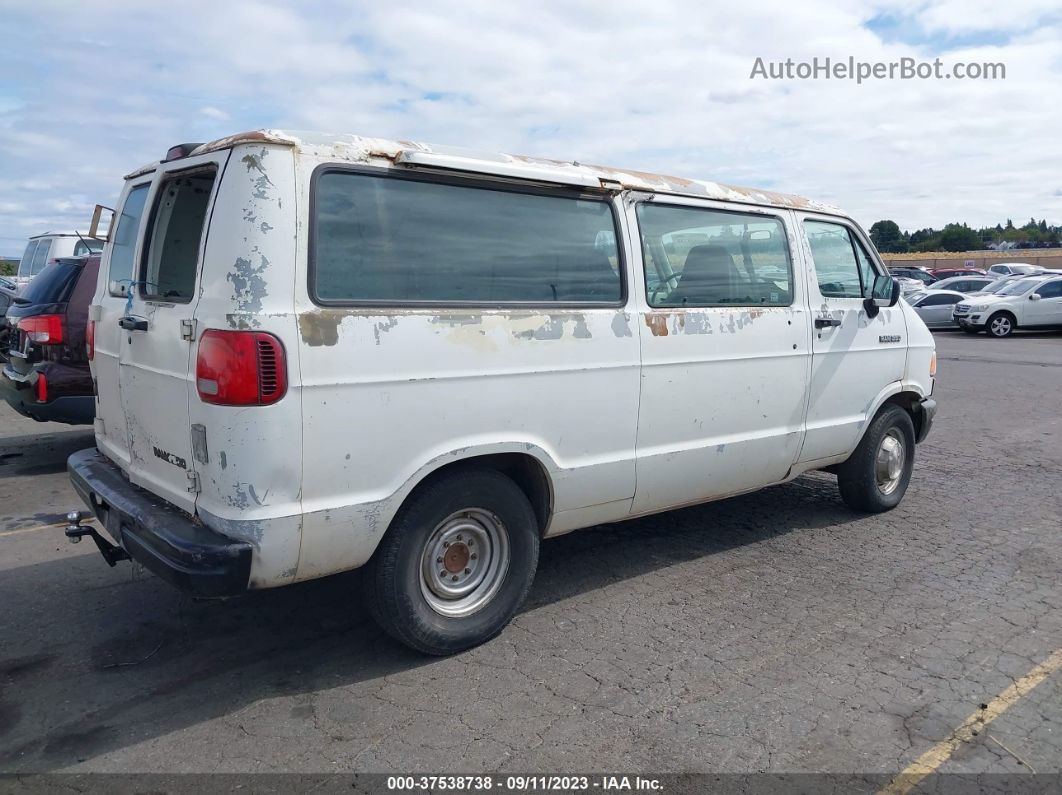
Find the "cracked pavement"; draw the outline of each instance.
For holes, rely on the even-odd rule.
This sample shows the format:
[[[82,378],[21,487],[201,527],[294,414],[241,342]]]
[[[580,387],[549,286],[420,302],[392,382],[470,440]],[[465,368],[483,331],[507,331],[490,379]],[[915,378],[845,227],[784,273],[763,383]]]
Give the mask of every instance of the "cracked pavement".
[[[938,333],[940,410],[932,434],[918,450],[912,485],[899,509],[877,517],[853,514],[839,500],[833,476],[818,473],[752,495],[576,533],[543,543],[539,573],[526,606],[498,640],[447,660],[420,657],[382,635],[357,601],[356,572],[220,603],[196,603],[128,563],[109,569],[90,542],[71,547],[57,529],[0,536],[0,771],[287,772],[780,772],[897,773],[1062,644],[1062,489],[1062,335],[1046,332],[999,340]],[[91,444],[91,432],[24,422],[3,405],[0,415],[0,532],[46,524],[79,504],[61,467],[67,451]],[[1055,672],[943,765],[946,772],[1058,772],[1062,766],[1062,675]]]

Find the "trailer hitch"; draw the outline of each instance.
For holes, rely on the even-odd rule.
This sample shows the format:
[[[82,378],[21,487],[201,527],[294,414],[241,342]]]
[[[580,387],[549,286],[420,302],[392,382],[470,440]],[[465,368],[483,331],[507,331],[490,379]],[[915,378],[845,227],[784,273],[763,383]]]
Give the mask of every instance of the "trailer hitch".
[[[78,511],[70,511],[66,517],[68,523],[64,532],[71,544],[79,544],[83,536],[90,535],[109,566],[114,567],[118,561],[131,559],[128,553],[122,548],[111,543],[97,532],[94,527],[80,525],[81,519],[92,518],[91,514]]]

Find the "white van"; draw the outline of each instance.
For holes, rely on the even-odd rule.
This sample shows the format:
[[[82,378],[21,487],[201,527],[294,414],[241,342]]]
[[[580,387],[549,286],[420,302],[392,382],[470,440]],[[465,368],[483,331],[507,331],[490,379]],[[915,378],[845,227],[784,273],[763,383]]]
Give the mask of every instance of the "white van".
[[[90,355],[98,391],[96,448],[79,452],[68,461],[73,483],[118,547],[74,519],[68,535],[93,535],[110,562],[129,555],[177,586],[208,597],[279,586],[365,566],[363,598],[387,632],[420,651],[444,655],[482,642],[503,630],[531,587],[541,538],[751,491],[818,469],[836,471],[843,500],[861,511],[884,511],[897,505],[909,484],[915,450],[933,421],[934,341],[921,319],[905,304],[862,229],[836,208],[794,196],[586,165],[352,136],[256,131],[201,145],[185,145],[127,177],[91,312]]]
[[[62,232],[48,232],[30,237],[13,281],[20,290],[48,264],[64,258],[100,253],[104,245],[103,241],[79,235],[75,230]]]

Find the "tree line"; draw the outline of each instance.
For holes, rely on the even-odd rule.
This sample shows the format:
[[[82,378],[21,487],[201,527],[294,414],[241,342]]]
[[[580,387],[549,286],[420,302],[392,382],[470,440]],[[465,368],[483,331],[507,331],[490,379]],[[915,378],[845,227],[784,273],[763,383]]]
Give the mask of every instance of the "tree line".
[[[1032,219],[1022,227],[1016,227],[1011,219],[1007,219],[1006,224],[974,229],[963,223],[952,223],[939,230],[930,228],[920,229],[913,232],[901,231],[897,224],[890,220],[877,221],[870,227],[870,238],[880,252],[889,253],[949,251],[955,252],[995,248],[1004,243],[1016,248],[1049,248],[1062,246],[1062,226],[1051,226],[1043,219],[1039,221]]]

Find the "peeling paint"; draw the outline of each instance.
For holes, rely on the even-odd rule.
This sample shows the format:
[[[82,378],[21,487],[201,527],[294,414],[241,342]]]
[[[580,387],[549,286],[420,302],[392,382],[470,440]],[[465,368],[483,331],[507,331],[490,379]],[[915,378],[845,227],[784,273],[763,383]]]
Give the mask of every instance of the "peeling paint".
[[[392,316],[373,324],[373,332],[376,346],[381,345],[381,335],[393,329],[398,323],[398,317]]]
[[[240,257],[236,259],[232,271],[227,274],[226,279],[232,283],[234,290],[232,299],[238,311],[251,315],[249,322],[253,325],[257,324],[254,316],[262,311],[262,299],[267,296],[266,283],[262,275],[265,271],[269,264],[269,260],[262,254],[258,254],[261,263],[257,266],[253,266],[250,259]]]
[[[632,332],[630,326],[630,315],[625,312],[618,312],[613,319],[611,325],[614,334],[617,338],[626,337],[632,337]]]

